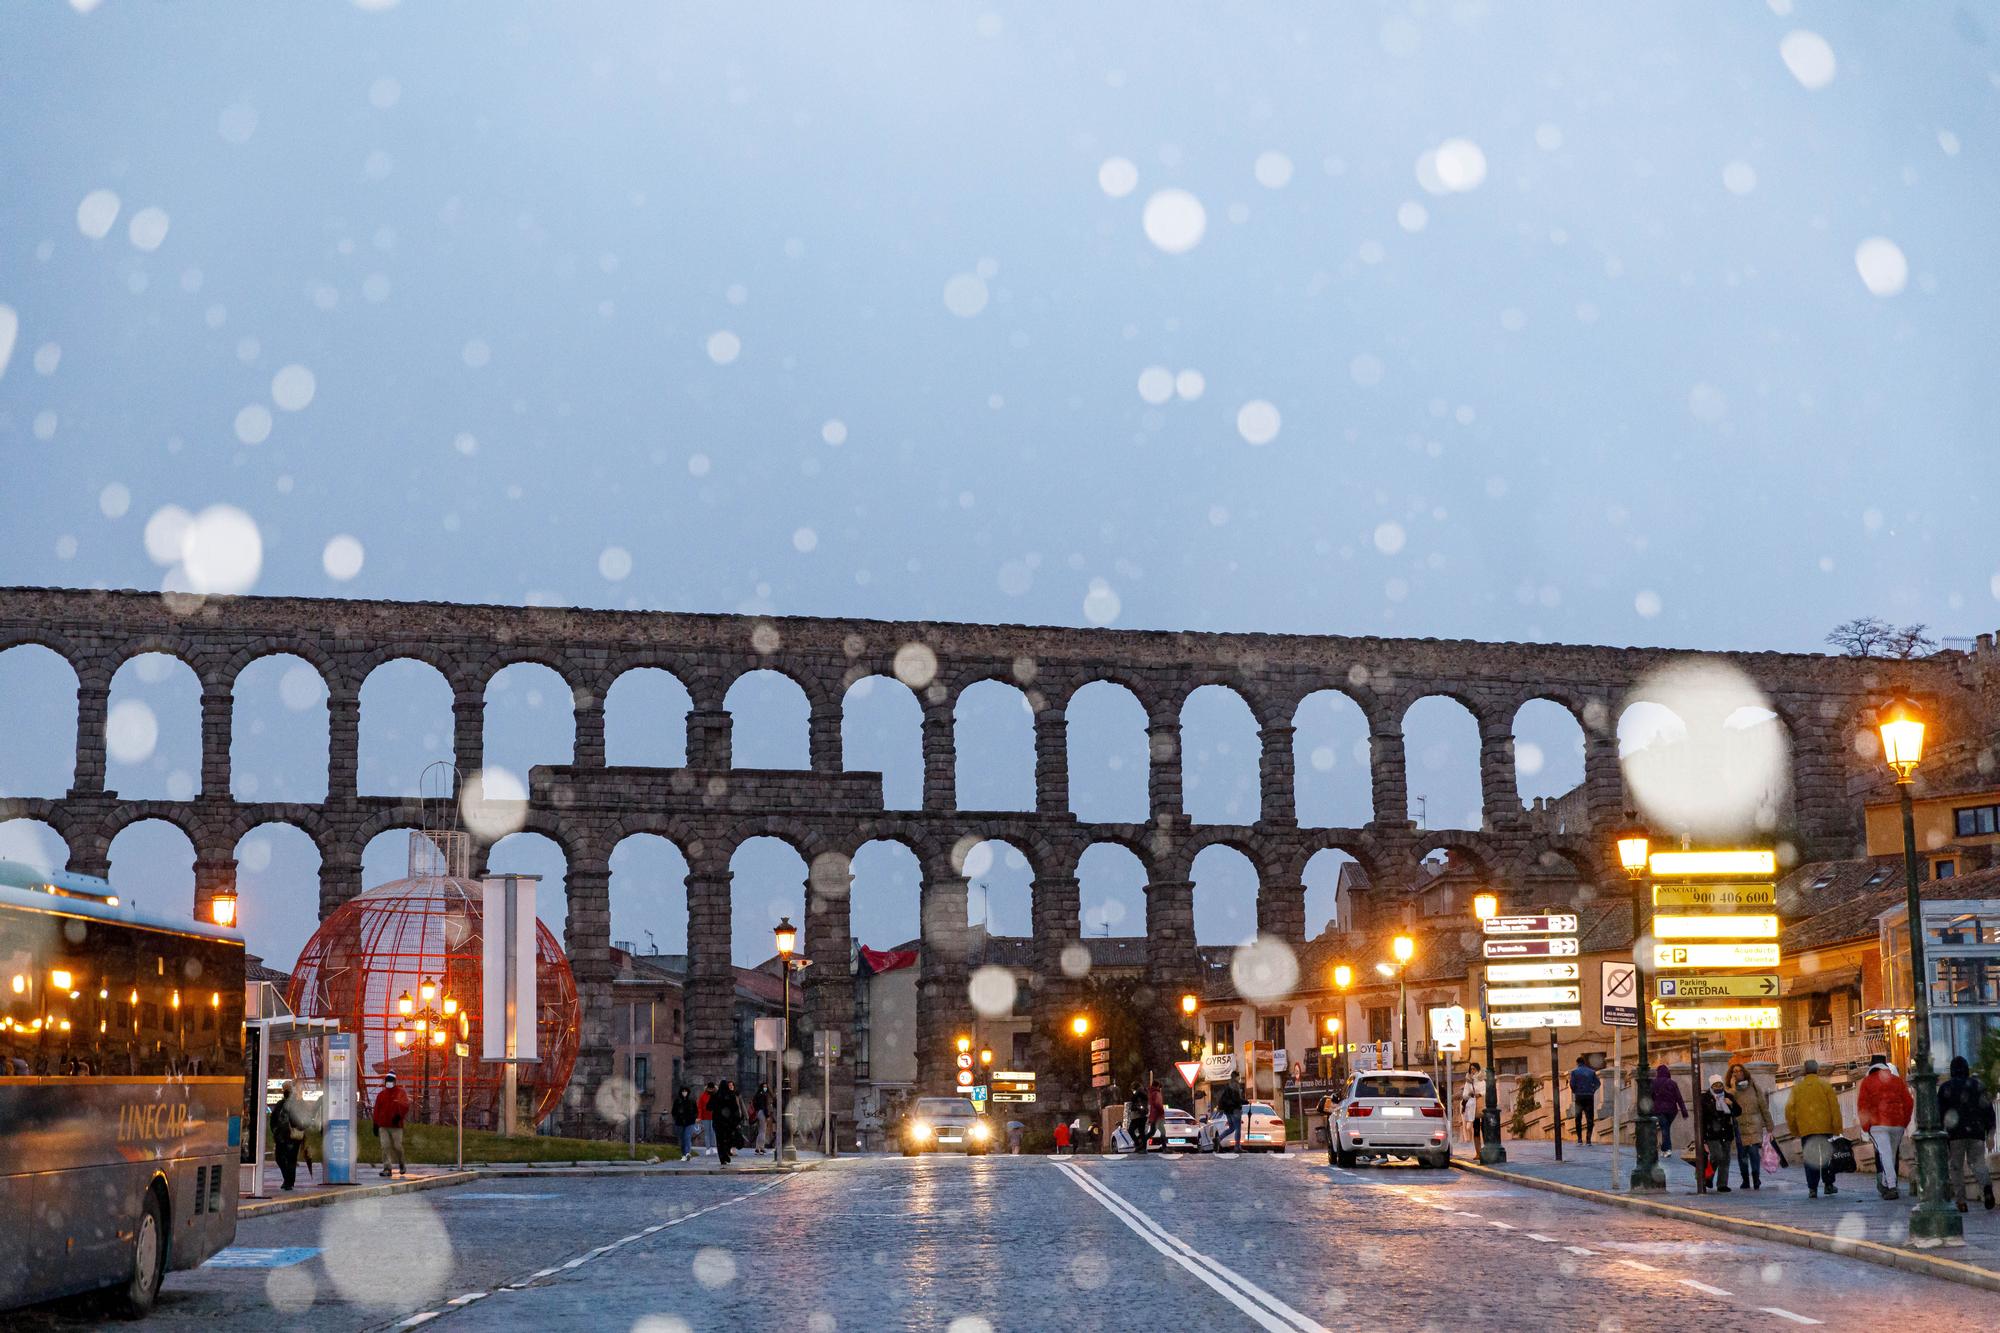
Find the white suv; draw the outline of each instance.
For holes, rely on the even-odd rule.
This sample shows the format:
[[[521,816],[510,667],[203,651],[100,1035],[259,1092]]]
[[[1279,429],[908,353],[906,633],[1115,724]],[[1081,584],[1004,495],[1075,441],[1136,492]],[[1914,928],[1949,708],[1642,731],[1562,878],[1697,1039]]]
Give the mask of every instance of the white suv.
[[[1349,1167],[1362,1158],[1384,1159],[1396,1157],[1414,1160],[1429,1168],[1445,1168],[1450,1160],[1449,1119],[1431,1077],[1421,1072],[1386,1070],[1355,1074],[1343,1095],[1331,1107],[1329,1119],[1329,1162]]]

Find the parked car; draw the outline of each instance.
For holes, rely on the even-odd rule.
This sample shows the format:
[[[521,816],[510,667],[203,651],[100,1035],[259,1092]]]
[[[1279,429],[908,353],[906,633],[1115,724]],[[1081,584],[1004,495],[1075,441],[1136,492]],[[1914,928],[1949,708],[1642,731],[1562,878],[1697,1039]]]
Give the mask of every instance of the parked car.
[[[1283,1118],[1267,1103],[1257,1102],[1244,1105],[1241,1118],[1243,1142],[1238,1146],[1230,1137],[1227,1118],[1219,1112],[1212,1112],[1201,1121],[1197,1143],[1201,1151],[1212,1152],[1240,1147],[1245,1151],[1266,1151],[1284,1153],[1286,1146],[1286,1126]]]
[[[945,1149],[961,1150],[967,1155],[984,1155],[992,1138],[991,1127],[969,1098],[928,1097],[918,1099],[904,1125],[902,1151],[907,1156]]]
[[[1388,1070],[1358,1073],[1332,1107],[1329,1128],[1329,1162],[1348,1167],[1361,1160],[1409,1159],[1433,1169],[1445,1168],[1450,1162],[1449,1117],[1431,1077],[1421,1072]]]
[[[1195,1151],[1199,1148],[1200,1125],[1192,1114],[1178,1108],[1168,1107],[1165,1114],[1164,1135],[1164,1148],[1169,1151]]]

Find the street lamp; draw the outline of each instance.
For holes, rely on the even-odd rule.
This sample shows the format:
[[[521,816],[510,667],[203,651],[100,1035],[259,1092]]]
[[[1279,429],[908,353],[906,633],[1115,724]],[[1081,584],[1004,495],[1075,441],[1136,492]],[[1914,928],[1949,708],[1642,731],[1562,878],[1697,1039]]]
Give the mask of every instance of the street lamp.
[[[1410,1068],[1407,999],[1407,966],[1415,953],[1415,941],[1409,934],[1399,934],[1392,940],[1392,952],[1397,961],[1396,974],[1399,988],[1398,1005],[1398,1024],[1401,1029],[1401,1048],[1400,1057],[1402,1068]]]
[[[1503,1163],[1507,1160],[1502,1140],[1492,1028],[1485,971],[1482,967],[1480,982],[1480,1013],[1485,1043],[1485,1089],[1484,1108],[1480,1115],[1478,1152],[1481,1162],[1487,1164]],[[1495,916],[1498,910],[1498,895],[1484,891],[1473,897],[1474,918],[1483,924]]]
[[[784,915],[774,928],[774,941],[780,964],[782,1003],[781,1041],[777,1055],[775,1141],[775,1161],[782,1165],[785,1159],[785,1087],[786,1059],[790,1046],[789,1023],[790,1006],[789,983],[792,967],[792,957],[797,943],[797,928]]]
[[[1895,774],[1902,818],[1913,1007],[1910,1084],[1915,1098],[1916,1182],[1917,1202],[1911,1214],[1910,1235],[1913,1243],[1934,1245],[1948,1241],[1963,1241],[1963,1219],[1943,1201],[1948,1149],[1941,1127],[1937,1096],[1937,1076],[1931,1060],[1929,986],[1912,801],[1913,775],[1922,757],[1926,725],[1915,704],[1906,697],[1895,700],[1882,715],[1879,725],[1885,761]]]
[[[1070,1028],[1073,1034],[1080,1038],[1088,1035],[1090,1028],[1090,1021],[1087,1015],[1077,1013],[1070,1021]]]
[[[413,1045],[417,1048],[420,1066],[419,1114],[427,1120],[431,1114],[428,1095],[431,1051],[436,1048],[441,1051],[450,1037],[446,1021],[459,1013],[458,999],[442,994],[441,984],[426,974],[420,982],[416,999],[406,989],[399,994],[395,1005],[402,1021],[392,1035],[399,1049],[406,1050]]]
[[[238,896],[233,888],[224,887],[216,890],[211,899],[210,907],[212,920],[216,926],[224,928],[233,928],[236,921],[238,902]]]
[[[1658,1158],[1657,1123],[1653,1113],[1649,1048],[1653,988],[1649,980],[1648,917],[1651,893],[1648,878],[1650,843],[1649,832],[1628,814],[1627,823],[1613,835],[1620,863],[1631,884],[1632,919],[1638,1007],[1634,1137],[1635,1163],[1628,1182],[1633,1192],[1665,1190],[1665,1171]],[[1613,1117],[1616,1113],[1614,1089]]]
[[[1347,1010],[1347,993],[1354,981],[1354,972],[1352,966],[1346,963],[1339,963],[1332,968],[1332,981],[1337,990],[1341,992],[1341,1006],[1344,1017]],[[1344,1079],[1348,1071],[1345,1050],[1341,1049],[1336,1052],[1339,1063],[1337,1076]]]
[[[1487,891],[1474,895],[1473,904],[1475,919],[1483,923],[1489,920],[1498,913],[1498,900],[1495,894]]]

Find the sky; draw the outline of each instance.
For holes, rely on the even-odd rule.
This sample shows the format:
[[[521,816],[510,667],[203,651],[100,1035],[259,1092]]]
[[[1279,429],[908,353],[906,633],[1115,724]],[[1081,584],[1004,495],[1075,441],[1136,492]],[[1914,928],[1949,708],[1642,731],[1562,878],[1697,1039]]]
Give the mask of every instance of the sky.
[[[0,9],[10,116],[0,134],[0,583],[1099,625],[1814,650],[1833,623],[1868,613],[1964,636],[1994,627],[2000,578],[1989,528],[2000,94],[2000,31],[1977,6],[1480,4],[1192,5],[711,7],[424,2],[182,8],[79,0]],[[0,789],[65,785],[64,678],[18,652],[0,659],[0,725],[36,741],[0,757]],[[312,783],[314,685],[277,665],[239,728],[239,766],[266,794]],[[363,784],[406,790],[440,745],[435,700],[416,676],[370,683]],[[310,928],[312,852],[275,833],[244,854],[251,939],[282,961]],[[196,772],[190,682],[132,670],[131,771],[169,794]],[[1225,818],[1255,804],[1254,746],[1224,700],[1194,703],[1192,760]],[[1478,796],[1447,718],[1412,720],[1412,786],[1434,827],[1476,818]],[[623,850],[613,935],[684,940],[673,852]],[[510,672],[488,748],[559,762],[569,719]],[[856,933],[880,945],[915,933],[914,871],[868,863]],[[739,876],[738,959],[759,951],[790,871],[769,849]],[[1366,805],[1366,778],[1335,718],[1299,764]],[[186,844],[142,828],[120,868],[179,894]],[[1139,779],[1110,712],[1077,777],[1086,794]],[[1230,938],[1249,918],[1237,866],[1196,902],[1206,938]],[[1143,903],[1127,866],[1084,895],[1115,930],[1137,930]],[[996,854],[988,896],[998,926],[1026,932],[1025,876]],[[671,687],[631,706],[632,725],[671,748]],[[1523,724],[1549,760],[1538,795],[1563,790],[1571,738]],[[1021,720],[1004,700],[966,725],[999,748]],[[560,877],[560,857],[523,839],[522,866]],[[887,714],[853,741],[892,747]]]

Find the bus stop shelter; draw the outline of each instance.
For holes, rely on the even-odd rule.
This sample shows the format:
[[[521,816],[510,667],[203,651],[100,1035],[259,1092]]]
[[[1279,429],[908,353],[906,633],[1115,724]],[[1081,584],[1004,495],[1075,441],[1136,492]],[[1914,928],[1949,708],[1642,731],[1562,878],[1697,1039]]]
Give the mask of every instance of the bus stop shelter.
[[[245,1023],[247,1053],[251,1055],[245,1089],[246,1140],[253,1153],[243,1164],[248,1176],[248,1197],[266,1198],[264,1166],[269,1150],[269,1113],[275,1090],[271,1074],[273,1049],[312,1042],[318,1046],[306,1066],[325,1071],[328,1067],[328,1040],[339,1032],[339,1021],[329,1018],[304,1018],[294,1015],[270,983],[260,982],[252,985]],[[305,1093],[308,1103],[323,1103],[315,1108],[314,1119],[322,1129],[328,1121],[322,1088]],[[276,1087],[282,1087],[283,1077],[276,1080]],[[346,1108],[349,1119],[353,1108]]]

